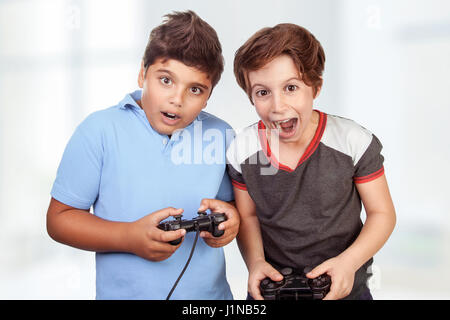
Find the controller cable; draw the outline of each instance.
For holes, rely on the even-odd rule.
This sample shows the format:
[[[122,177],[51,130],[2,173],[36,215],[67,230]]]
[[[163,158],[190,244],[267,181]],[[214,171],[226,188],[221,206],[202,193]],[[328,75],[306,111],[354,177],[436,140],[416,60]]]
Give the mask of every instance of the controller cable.
[[[186,270],[190,262],[194,252],[198,238],[200,232],[198,222],[195,222],[195,227],[196,233],[194,242],[188,259],[184,267],[173,286],[168,295],[165,300],[169,300],[178,283]]]

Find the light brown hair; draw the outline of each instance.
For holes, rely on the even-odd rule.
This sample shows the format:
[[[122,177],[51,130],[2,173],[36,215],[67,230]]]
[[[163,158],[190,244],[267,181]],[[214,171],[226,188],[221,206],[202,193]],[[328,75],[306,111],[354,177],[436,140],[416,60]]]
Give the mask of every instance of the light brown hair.
[[[234,74],[239,85],[247,94],[252,104],[248,73],[259,69],[277,57],[283,54],[289,55],[293,60],[298,69],[303,81],[309,86],[313,87],[315,96],[322,85],[322,77],[325,61],[325,53],[319,41],[306,29],[294,24],[285,23],[279,24],[271,28],[264,28],[258,31],[243,44],[235,53],[234,66]]]
[[[191,10],[184,12],[176,12],[163,16],[166,18],[162,24],[152,30],[144,54],[143,61],[145,70],[158,59],[162,58],[163,60],[174,59],[179,61],[190,67],[194,67],[203,72],[209,75],[213,87],[217,84],[220,79],[224,66],[224,62],[221,45],[215,30],[195,13]]]

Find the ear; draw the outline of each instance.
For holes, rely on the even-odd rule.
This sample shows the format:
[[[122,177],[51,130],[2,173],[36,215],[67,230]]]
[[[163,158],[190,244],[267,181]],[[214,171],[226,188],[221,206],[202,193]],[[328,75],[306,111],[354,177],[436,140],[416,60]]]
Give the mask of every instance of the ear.
[[[321,78],[321,82],[319,86],[317,88],[316,86],[316,91],[314,97],[315,100],[319,95],[320,94],[323,82],[322,76]]]
[[[142,61],[141,64],[140,71],[138,77],[138,84],[140,88],[144,88],[143,87],[144,84],[146,71],[144,65],[144,61]]]

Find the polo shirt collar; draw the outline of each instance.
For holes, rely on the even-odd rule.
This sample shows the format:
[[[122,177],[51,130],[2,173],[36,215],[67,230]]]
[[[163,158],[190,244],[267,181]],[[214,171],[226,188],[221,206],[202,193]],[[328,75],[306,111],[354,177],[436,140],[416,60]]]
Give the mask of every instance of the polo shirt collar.
[[[142,92],[141,90],[137,90],[133,92],[126,95],[119,103],[119,107],[122,109],[126,109],[127,107],[136,108],[140,110],[142,110],[140,106],[138,105],[136,101],[141,99]]]

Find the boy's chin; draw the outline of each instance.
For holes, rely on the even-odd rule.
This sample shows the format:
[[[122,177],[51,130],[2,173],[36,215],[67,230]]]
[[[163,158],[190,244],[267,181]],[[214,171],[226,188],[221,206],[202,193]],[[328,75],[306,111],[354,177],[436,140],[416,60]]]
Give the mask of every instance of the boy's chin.
[[[156,131],[162,135],[166,135],[170,136],[174,134],[176,132],[182,130],[186,127],[185,125],[169,126],[168,126],[164,124],[160,124],[157,129],[156,127],[155,130]]]
[[[156,130],[159,134],[163,135],[167,135],[169,136],[173,135],[174,132],[181,129],[176,128],[169,129],[165,128],[161,128]]]

